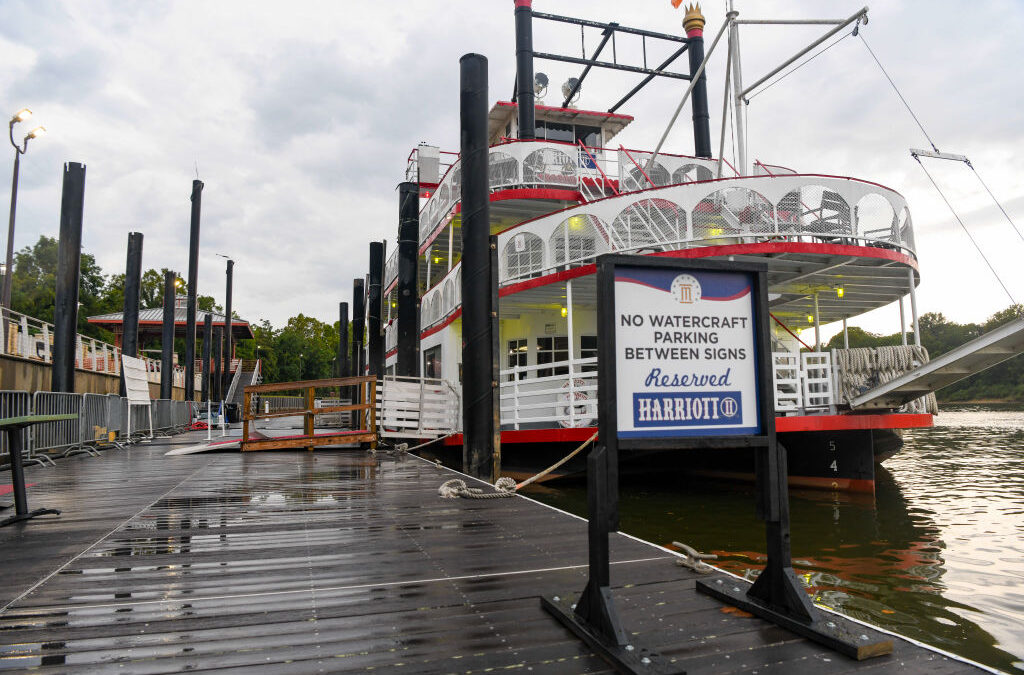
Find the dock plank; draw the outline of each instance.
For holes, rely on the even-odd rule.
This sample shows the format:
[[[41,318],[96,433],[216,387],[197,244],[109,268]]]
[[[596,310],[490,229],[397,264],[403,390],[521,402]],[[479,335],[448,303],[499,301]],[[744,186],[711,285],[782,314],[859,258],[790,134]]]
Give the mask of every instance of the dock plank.
[[[100,458],[72,457],[53,468],[29,467],[33,502],[64,509],[63,516],[0,530],[5,561],[0,574],[0,669],[65,672],[159,673],[181,671],[321,673],[401,670],[408,673],[478,672],[489,669],[527,669],[532,673],[605,673],[610,668],[540,607],[539,595],[578,595],[587,579],[586,522],[522,497],[490,500],[442,500],[436,488],[454,474],[414,456],[372,456],[357,449],[163,456],[169,447],[197,442],[199,433],[124,450],[106,450]],[[676,565],[671,553],[622,535],[612,535],[612,584],[622,621],[637,643],[694,672],[728,673],[977,672],[975,668],[898,639],[895,655],[858,663],[754,617],[738,612],[695,590],[696,573]]]

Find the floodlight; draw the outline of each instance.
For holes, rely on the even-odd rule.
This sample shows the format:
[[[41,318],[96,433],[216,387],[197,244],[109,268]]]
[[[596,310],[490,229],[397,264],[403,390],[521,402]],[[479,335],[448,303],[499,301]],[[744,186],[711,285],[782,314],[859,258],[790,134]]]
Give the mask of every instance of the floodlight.
[[[549,82],[548,76],[542,72],[535,73],[534,92],[536,97],[543,97],[547,90]]]
[[[28,119],[32,116],[32,111],[27,108],[23,108],[16,113],[11,119],[10,124],[22,122]]]
[[[33,129],[26,135],[26,139],[33,139],[38,138],[46,134],[46,128],[42,126],[38,126]]]
[[[569,98],[574,88],[575,92],[568,104],[574,103],[580,97],[580,82],[578,78],[570,77],[562,86],[561,90],[564,97]]]

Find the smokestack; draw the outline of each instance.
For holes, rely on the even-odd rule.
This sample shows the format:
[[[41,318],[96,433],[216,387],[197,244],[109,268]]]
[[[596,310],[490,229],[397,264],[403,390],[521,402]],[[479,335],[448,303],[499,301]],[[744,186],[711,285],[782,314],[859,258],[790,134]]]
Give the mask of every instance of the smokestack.
[[[711,141],[706,80],[707,67],[693,87],[691,95],[695,151],[696,157],[711,158]],[[688,8],[683,24],[689,39],[688,54],[691,76],[696,73],[705,56],[704,52],[703,29],[705,21],[698,4]]]
[[[515,0],[516,52],[517,80],[518,127],[520,139],[535,139],[535,115],[532,28],[532,0]],[[487,126],[485,122],[484,131],[484,141],[486,145]]]

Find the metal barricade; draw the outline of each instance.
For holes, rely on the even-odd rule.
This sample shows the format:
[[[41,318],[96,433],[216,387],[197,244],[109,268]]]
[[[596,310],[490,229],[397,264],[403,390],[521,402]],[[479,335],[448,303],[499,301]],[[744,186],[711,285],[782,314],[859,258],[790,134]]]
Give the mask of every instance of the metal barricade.
[[[16,391],[6,390],[0,392],[0,418],[27,416],[31,414],[32,397],[27,391]],[[29,432],[27,428],[20,431],[23,451],[23,462],[31,462],[45,465],[45,460],[31,457],[31,447],[29,443]],[[0,464],[10,464],[7,434],[3,432],[0,436]]]
[[[149,426],[150,422],[150,413],[151,407],[153,412],[153,431],[156,431],[156,410],[155,405],[158,401],[153,401],[153,405],[149,407],[142,405],[128,405],[127,399],[124,399],[126,408],[126,418],[129,413],[131,417],[131,429],[135,439],[148,437],[150,430]]]
[[[124,405],[123,400],[119,395],[113,394],[106,394],[106,424],[109,442],[119,447],[123,447],[122,441],[127,440],[123,438],[125,421],[123,409]]]
[[[109,445],[107,427],[107,404],[106,395],[87,393],[82,395],[81,413],[79,418],[80,428],[79,436],[82,449],[91,454],[99,454],[92,448]]]
[[[29,446],[31,449],[30,458],[47,452],[54,453],[63,450],[64,457],[82,447],[80,420],[75,419],[56,422],[50,422],[34,425],[31,429]],[[72,393],[36,391],[32,396],[32,414],[39,415],[73,414],[78,416],[82,415],[82,395]]]

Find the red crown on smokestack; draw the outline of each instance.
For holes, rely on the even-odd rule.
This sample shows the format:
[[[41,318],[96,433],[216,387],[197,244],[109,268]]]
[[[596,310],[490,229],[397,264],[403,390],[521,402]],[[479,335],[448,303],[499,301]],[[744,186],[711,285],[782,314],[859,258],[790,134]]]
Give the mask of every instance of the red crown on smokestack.
[[[688,37],[702,36],[705,23],[705,19],[701,12],[699,3],[687,7],[687,10],[683,20],[683,25]]]

